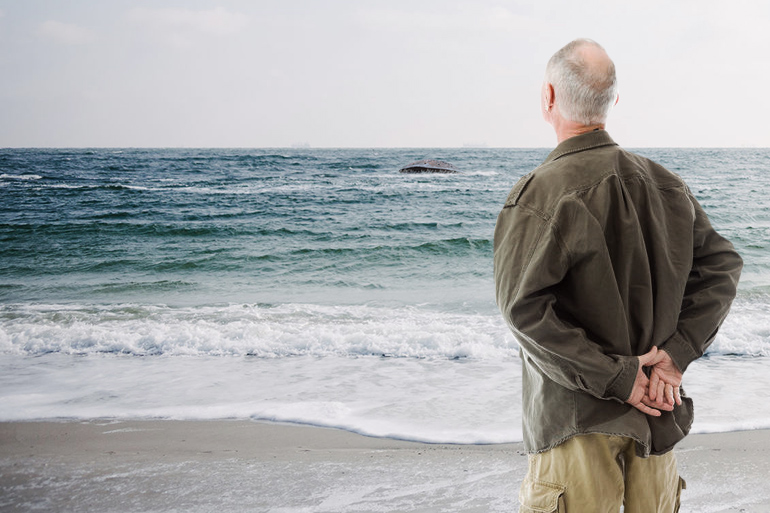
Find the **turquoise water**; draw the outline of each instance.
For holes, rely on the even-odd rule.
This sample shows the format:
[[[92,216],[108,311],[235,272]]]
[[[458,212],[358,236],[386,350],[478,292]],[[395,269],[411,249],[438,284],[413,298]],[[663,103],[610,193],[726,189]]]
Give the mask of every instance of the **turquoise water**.
[[[4,202],[0,220],[2,288],[0,300],[11,303],[32,301],[120,303],[209,304],[219,302],[260,302],[311,301],[326,303],[390,300],[413,302],[416,291],[424,291],[429,301],[437,291],[462,285],[472,296],[458,301],[489,302],[480,289],[489,281],[492,225],[509,181],[542,158],[544,151],[441,151],[466,172],[454,176],[401,175],[396,172],[403,163],[424,155],[423,151],[385,150],[120,150],[71,151],[7,150],[0,154]]]
[[[492,235],[496,216],[514,182],[545,159],[546,149],[110,149],[76,150],[0,149],[0,390],[0,419],[97,416],[255,417],[337,425],[381,435],[436,440],[506,440],[517,437],[518,349],[493,304]],[[734,309],[701,368],[704,391],[737,367],[758,376],[766,376],[770,349],[770,198],[770,151],[762,149],[643,149],[639,151],[684,177],[720,232],[734,243],[747,262]],[[449,161],[462,172],[450,175],[402,175],[397,169],[423,157]],[[736,427],[715,412],[701,426],[703,430]],[[770,411],[759,411],[742,425],[770,425]],[[169,398],[154,397],[136,381],[166,388]],[[193,400],[186,391],[200,375],[207,376]],[[259,392],[245,380],[259,367]],[[488,390],[488,403],[478,402],[478,389]],[[346,385],[333,369],[347,368]],[[450,436],[441,430],[454,423],[458,429]],[[430,408],[413,391],[433,399]],[[369,377],[377,376],[381,386],[370,386]]]
[[[547,150],[0,150],[0,250],[1,302],[20,302],[209,304],[219,302],[279,302],[303,300],[326,303],[392,300],[409,303],[424,299],[441,303],[488,304],[493,230],[496,215],[512,183],[543,160]],[[748,287],[764,286],[770,260],[766,246],[769,222],[767,191],[770,153],[764,150],[690,150],[643,150],[684,177],[707,209],[715,225],[747,256]],[[426,155],[439,155],[464,171],[455,175],[401,175],[396,172],[403,164]],[[467,291],[450,295],[439,292],[458,287]]]

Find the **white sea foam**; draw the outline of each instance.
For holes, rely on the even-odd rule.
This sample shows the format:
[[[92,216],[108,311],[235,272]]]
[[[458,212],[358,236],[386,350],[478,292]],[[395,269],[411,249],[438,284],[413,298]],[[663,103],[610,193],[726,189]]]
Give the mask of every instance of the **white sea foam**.
[[[514,356],[519,349],[498,315],[452,313],[424,310],[415,307],[331,306],[299,304],[286,304],[274,306],[243,305],[179,308],[131,305],[92,307],[53,305],[0,306],[0,352],[33,355],[54,352],[69,354],[115,353],[139,355],[249,355],[271,358],[298,355],[378,355],[426,358],[465,358],[496,359]]]
[[[432,442],[461,443],[499,443],[521,440],[521,375],[518,357],[498,361],[329,356],[323,357],[306,356],[271,359],[226,356],[212,357],[97,355],[82,356],[51,354],[36,357],[0,354],[0,420],[75,418],[139,418],[212,419],[235,418],[289,422],[339,428],[373,436]],[[770,358],[741,358],[718,356],[694,362],[685,375],[685,388],[696,404],[695,433],[770,427]]]
[[[435,442],[490,443],[520,440],[521,373],[517,346],[497,312],[464,313],[413,306],[288,304],[179,307],[139,305],[23,305],[0,306],[0,420],[109,417],[122,418],[155,417],[189,419],[249,418],[337,427],[369,435]],[[696,401],[695,433],[770,427],[770,320],[767,306],[759,297],[740,297],[706,357],[692,364],[685,375],[685,389]]]
[[[34,358],[0,354],[0,420],[56,418],[148,418],[201,419],[248,418],[336,427],[375,436],[428,441],[494,443],[520,438],[520,428],[515,419],[518,404],[516,362],[476,362],[368,357],[301,357],[272,360],[238,357],[156,357],[144,358],[110,355],[80,357],[53,354]]]
[[[106,185],[102,184],[96,185],[89,185],[77,184],[77,185],[62,183],[52,183],[44,186],[45,188],[58,189],[81,190],[89,190],[102,189],[106,188],[131,190],[146,191],[160,191],[163,189],[143,186],[137,186],[117,183]]]
[[[0,420],[101,417],[203,419],[248,418],[336,427],[368,435],[433,442],[470,443],[495,443],[521,440],[521,374],[516,345],[497,313],[455,313],[411,306],[277,304],[273,305],[233,305],[177,308],[141,305],[84,306],[70,305],[6,305],[0,309]],[[696,401],[695,433],[770,427],[770,357],[768,353],[767,309],[754,299],[739,299],[706,357],[692,364],[685,375],[685,389]]]
[[[770,297],[766,294],[751,294],[740,296],[736,299],[729,314],[712,345],[708,348],[708,353],[712,355],[738,355],[756,357],[762,356],[766,357],[770,356]]]
[[[482,170],[462,171],[467,176],[475,176],[494,177],[498,176],[502,173],[500,171],[491,169],[480,169]]]
[[[269,305],[239,304],[174,308],[155,305],[101,305],[0,305],[0,352],[23,355],[35,355],[57,352],[67,354],[87,354],[110,353],[140,355],[247,355],[268,358],[302,355],[325,356],[383,355],[396,357],[497,360],[516,356],[519,348],[498,312],[492,307],[486,312],[442,311],[414,306],[286,304]],[[710,355],[770,356],[770,306],[765,296],[738,299],[709,351]]]
[[[20,175],[8,174],[2,173],[4,174],[0,174],[0,179],[5,180],[14,180],[27,181],[38,180],[42,179],[42,176],[35,174],[24,174]]]

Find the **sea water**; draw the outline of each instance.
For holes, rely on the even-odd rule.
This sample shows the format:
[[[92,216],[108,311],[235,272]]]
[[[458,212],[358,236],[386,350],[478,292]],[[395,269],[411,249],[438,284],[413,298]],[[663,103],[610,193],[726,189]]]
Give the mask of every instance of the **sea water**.
[[[0,149],[0,420],[115,418],[219,419],[245,418],[338,427],[370,435],[434,442],[493,443],[521,440],[521,375],[518,348],[494,303],[492,240],[495,219],[512,185],[546,157],[547,149]],[[696,406],[695,433],[770,427],[770,149],[639,149],[685,179],[719,231],[733,242],[746,261],[738,296],[728,317],[705,357],[690,365],[684,385]],[[440,158],[457,166],[459,174],[398,174],[399,167],[422,158]]]

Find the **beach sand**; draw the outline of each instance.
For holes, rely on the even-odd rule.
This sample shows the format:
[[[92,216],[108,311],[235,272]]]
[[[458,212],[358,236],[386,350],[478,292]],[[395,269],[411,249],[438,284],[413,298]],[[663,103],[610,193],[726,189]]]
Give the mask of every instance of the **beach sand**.
[[[0,511],[146,512],[151,511],[208,512],[255,511],[286,512],[508,512],[518,510],[518,487],[527,467],[522,444],[482,445],[437,445],[367,437],[335,429],[244,421],[181,421],[159,420],[135,421],[94,420],[90,421],[0,423]],[[682,512],[770,512],[770,431],[752,431],[690,436],[676,448],[682,475],[689,485],[683,496]]]

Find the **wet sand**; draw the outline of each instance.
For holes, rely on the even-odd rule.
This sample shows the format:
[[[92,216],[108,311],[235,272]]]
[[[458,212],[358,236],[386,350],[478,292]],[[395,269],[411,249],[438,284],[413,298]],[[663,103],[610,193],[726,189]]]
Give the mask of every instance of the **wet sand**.
[[[518,487],[527,467],[522,444],[478,445],[441,445],[373,438],[335,429],[244,421],[181,421],[159,420],[131,421],[96,420],[63,422],[0,422],[0,512],[33,511],[134,512],[142,511],[227,512],[245,511],[272,512],[498,512],[518,510]],[[770,431],[760,430],[706,435],[691,435],[676,448],[681,474],[689,485],[683,496],[682,512],[770,512],[770,489],[766,484],[770,471]]]

